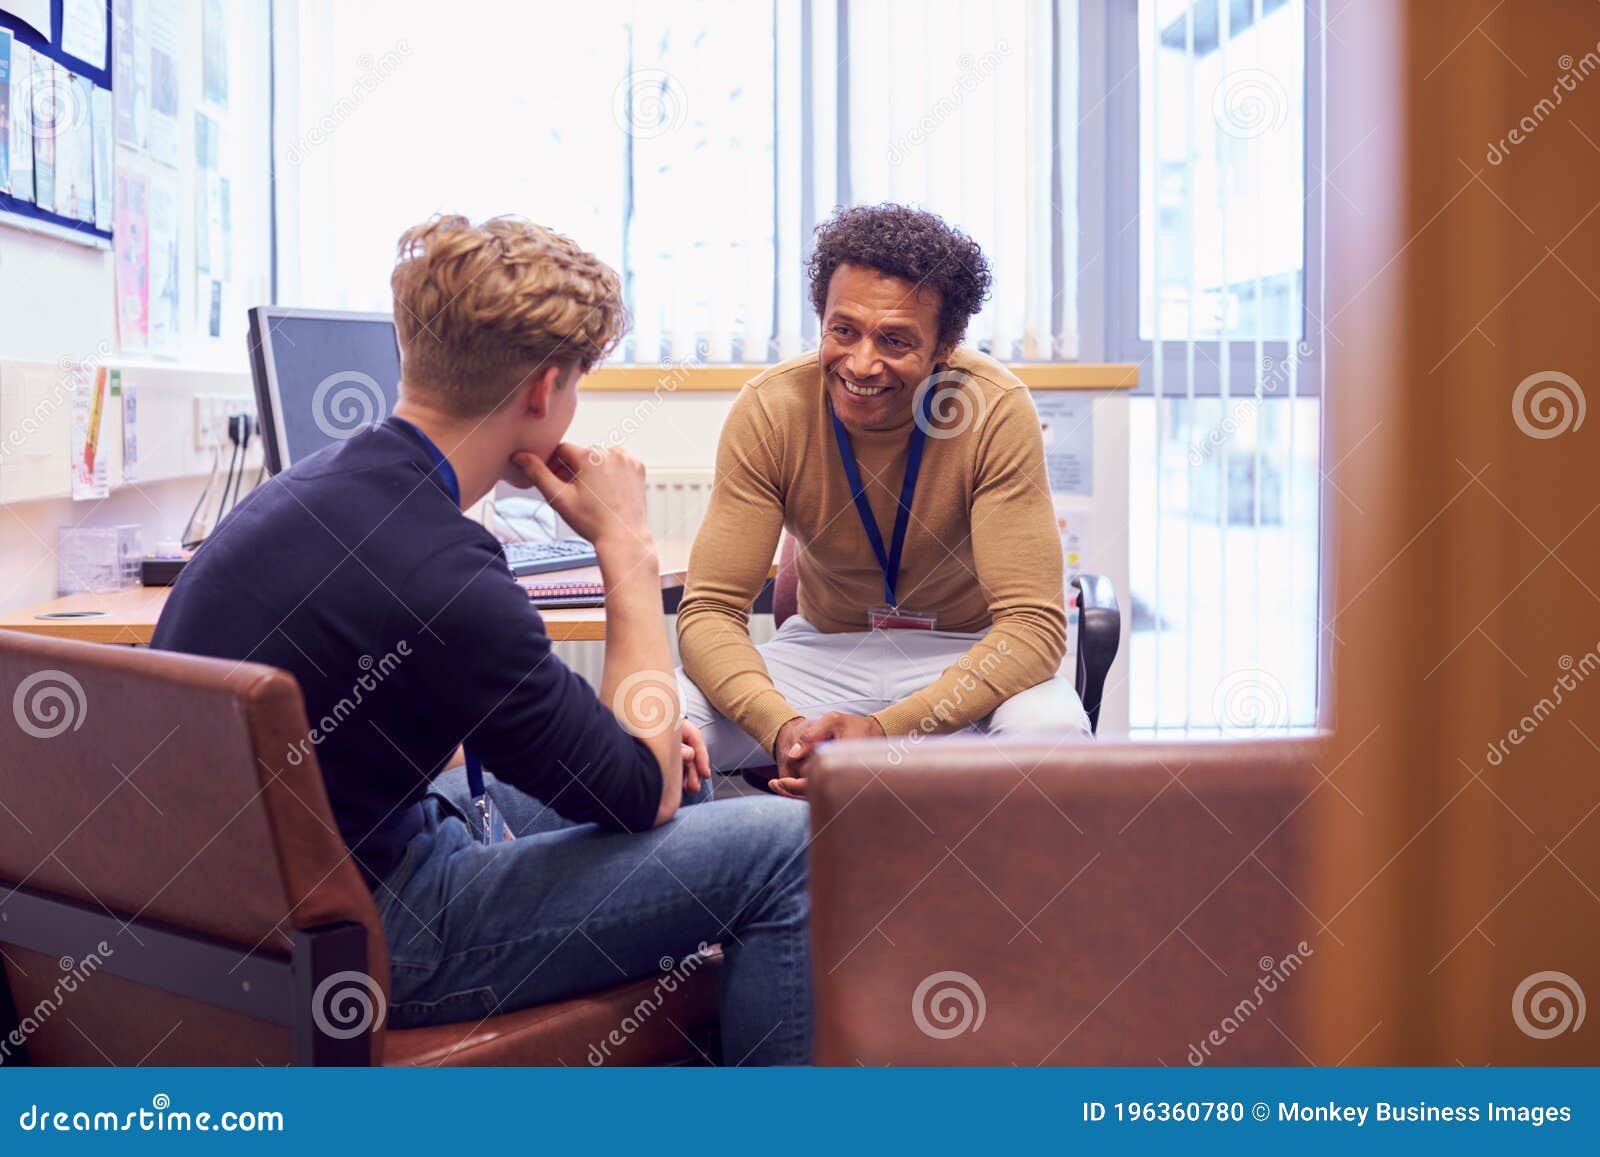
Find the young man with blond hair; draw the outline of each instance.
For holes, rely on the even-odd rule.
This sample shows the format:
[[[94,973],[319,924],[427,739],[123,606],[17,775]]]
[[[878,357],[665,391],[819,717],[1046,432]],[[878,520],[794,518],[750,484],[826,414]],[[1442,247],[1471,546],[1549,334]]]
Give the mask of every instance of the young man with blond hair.
[[[297,676],[311,720],[324,718],[359,685],[360,704],[316,736],[317,755],[340,830],[376,899],[391,959],[390,1025],[461,1022],[578,995],[656,972],[662,958],[681,959],[711,941],[724,945],[721,1025],[725,1063],[803,1063],[810,1054],[810,1007],[804,809],[771,797],[735,799],[678,810],[705,789],[709,766],[698,732],[681,721],[662,613],[658,562],[646,520],[643,466],[624,453],[562,442],[575,411],[579,379],[614,347],[627,326],[617,274],[569,240],[520,219],[443,216],[405,232],[392,279],[402,361],[401,400],[390,418],[298,463],[240,502],[176,583],[156,630],[154,646],[271,664]],[[561,517],[594,544],[606,589],[607,635],[600,696],[555,657],[542,623],[487,530],[462,514],[501,481],[537,486]],[[461,745],[467,771],[440,774]],[[377,655],[387,660],[381,682],[368,674]]]

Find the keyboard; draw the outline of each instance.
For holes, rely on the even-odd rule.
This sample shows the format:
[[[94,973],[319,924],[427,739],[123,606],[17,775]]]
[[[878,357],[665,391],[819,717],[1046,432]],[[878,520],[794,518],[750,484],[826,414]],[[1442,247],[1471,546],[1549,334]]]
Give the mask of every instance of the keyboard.
[[[518,577],[597,565],[598,558],[591,544],[583,539],[561,539],[550,541],[502,543],[508,566],[513,574]]]

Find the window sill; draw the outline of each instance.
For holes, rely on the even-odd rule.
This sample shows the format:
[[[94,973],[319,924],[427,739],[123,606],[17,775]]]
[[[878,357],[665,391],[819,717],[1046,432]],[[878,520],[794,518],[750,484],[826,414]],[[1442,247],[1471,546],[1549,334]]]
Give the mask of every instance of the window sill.
[[[583,388],[588,391],[651,392],[659,389],[677,392],[735,392],[769,366],[757,364],[720,364],[716,365],[607,365],[596,370],[585,379]],[[1138,365],[1131,363],[1027,362],[1009,366],[1032,390],[1131,390],[1139,385]]]

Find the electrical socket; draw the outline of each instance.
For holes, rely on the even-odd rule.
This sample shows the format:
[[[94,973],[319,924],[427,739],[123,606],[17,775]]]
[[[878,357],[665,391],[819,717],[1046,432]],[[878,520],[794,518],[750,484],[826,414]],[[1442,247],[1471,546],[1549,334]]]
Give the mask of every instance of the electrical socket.
[[[205,450],[214,447],[217,443],[217,432],[215,424],[212,394],[198,394],[193,397],[194,413],[194,439],[196,449]]]
[[[202,393],[194,396],[194,435],[196,448],[202,450],[228,445],[228,418],[243,415],[254,418],[256,414],[255,399],[249,395],[240,394],[228,395]]]

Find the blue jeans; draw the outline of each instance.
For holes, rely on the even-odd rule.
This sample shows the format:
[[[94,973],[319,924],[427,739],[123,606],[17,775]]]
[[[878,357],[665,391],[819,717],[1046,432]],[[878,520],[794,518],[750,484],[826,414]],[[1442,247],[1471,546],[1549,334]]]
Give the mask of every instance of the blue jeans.
[[[487,789],[516,838],[489,847],[474,840],[464,820],[470,801],[462,769],[440,775],[424,804],[425,826],[374,893],[391,959],[392,988],[388,1022],[396,1028],[466,1021],[574,997],[659,973],[662,957],[680,960],[708,942],[723,944],[720,1023],[726,1064],[804,1064],[810,1057],[812,1019],[805,856],[809,814],[804,804],[775,797],[740,797],[682,808],[671,822],[644,834],[617,833],[564,820],[538,800],[486,775]]]

